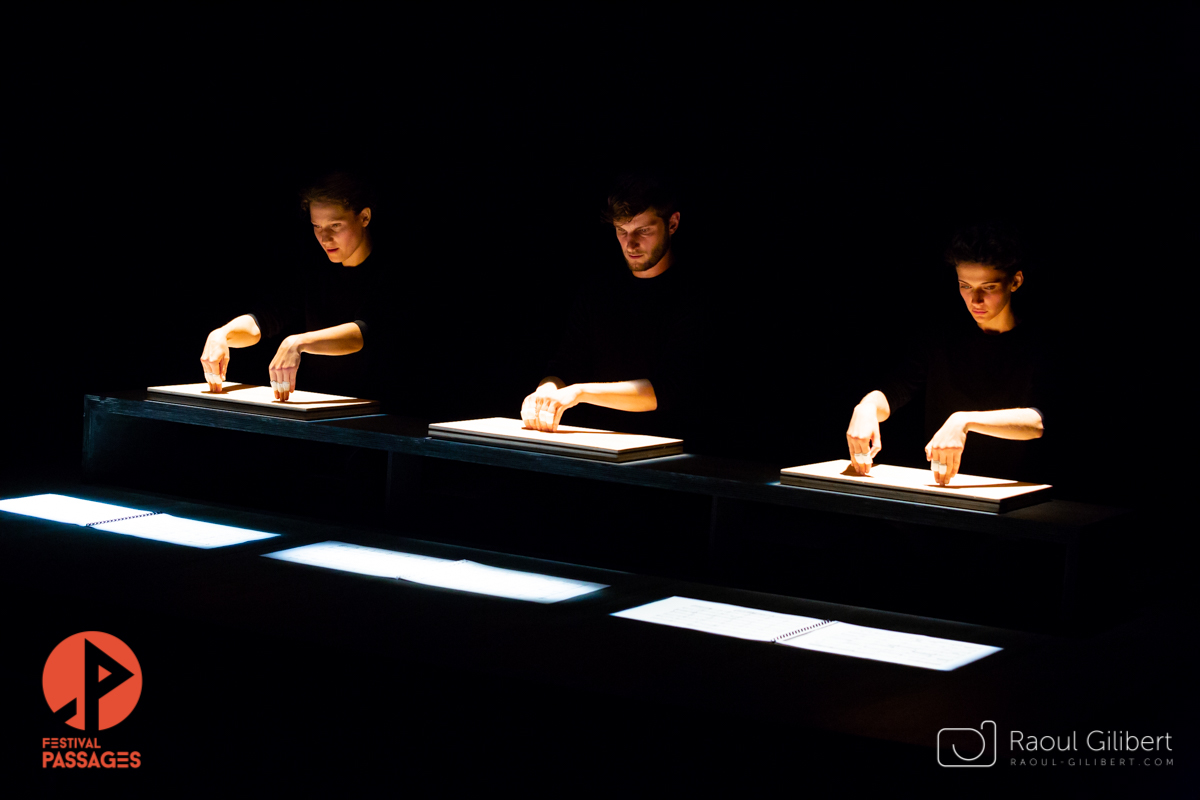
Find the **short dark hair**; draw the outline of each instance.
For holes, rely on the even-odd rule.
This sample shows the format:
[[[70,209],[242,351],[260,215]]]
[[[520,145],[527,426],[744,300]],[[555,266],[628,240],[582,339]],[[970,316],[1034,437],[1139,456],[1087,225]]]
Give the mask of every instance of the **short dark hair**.
[[[618,177],[609,193],[602,217],[605,222],[610,224],[617,220],[633,218],[648,210],[654,210],[660,218],[667,219],[678,210],[678,198],[672,181],[661,172],[657,171],[626,172]]]
[[[308,212],[312,203],[335,203],[357,215],[365,208],[374,206],[375,197],[368,183],[358,175],[343,171],[336,171],[324,176],[301,193],[301,211]]]
[[[945,261],[952,266],[964,263],[977,263],[1002,271],[1010,278],[1025,265],[1026,258],[1015,231],[1007,224],[995,220],[969,226],[959,230],[953,237],[945,251]]]

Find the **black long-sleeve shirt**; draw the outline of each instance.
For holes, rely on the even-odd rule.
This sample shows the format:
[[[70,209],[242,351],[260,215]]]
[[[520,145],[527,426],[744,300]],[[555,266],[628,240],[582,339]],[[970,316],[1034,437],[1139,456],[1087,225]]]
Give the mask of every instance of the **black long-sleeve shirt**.
[[[677,264],[655,278],[636,278],[630,271],[614,269],[584,284],[573,306],[567,331],[546,373],[563,379],[567,384],[647,379],[655,391],[657,410],[634,414],[580,404],[563,415],[566,424],[662,435],[685,437],[699,415],[696,383],[699,364],[706,354],[707,301],[699,281],[684,265]]]
[[[1002,334],[986,334],[971,319],[953,319],[916,347],[881,388],[893,412],[908,403],[922,388],[925,392],[925,436],[931,438],[954,411],[983,411],[1033,407],[1042,415],[1044,432],[1054,426],[1051,392],[1050,360],[1044,332],[1035,321],[1026,321]],[[1024,480],[1043,479],[1042,440],[1007,440],[976,433],[968,436],[961,468],[964,473]]]
[[[358,325],[363,337],[363,348],[356,353],[340,356],[330,356],[307,353],[302,357],[296,383],[300,389],[382,400],[389,339],[389,304],[395,300],[388,289],[391,276],[383,256],[374,250],[367,259],[355,267],[346,267],[323,258],[313,258],[301,267],[298,274],[283,276],[280,282],[287,289],[256,304],[251,311],[268,346],[278,346],[279,341],[288,335],[324,329],[351,322]]]

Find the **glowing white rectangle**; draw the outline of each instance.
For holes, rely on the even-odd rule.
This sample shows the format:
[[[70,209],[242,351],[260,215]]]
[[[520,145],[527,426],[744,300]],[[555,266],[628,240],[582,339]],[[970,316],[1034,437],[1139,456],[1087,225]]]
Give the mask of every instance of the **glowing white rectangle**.
[[[267,554],[270,558],[374,576],[399,579],[424,585],[542,603],[552,603],[589,593],[605,587],[605,585],[487,566],[468,561],[453,561],[375,548],[330,541]]]
[[[838,622],[779,643],[804,649],[943,671],[949,671],[997,652],[1002,648],[928,636],[860,626]]]
[[[419,582],[423,584],[493,596],[542,603],[552,603],[590,593],[606,587],[606,585],[484,565],[464,560],[451,563],[423,577]]]
[[[128,517],[153,513],[151,512],[55,494],[44,494],[0,501],[0,510],[69,524],[86,525]]]
[[[207,549],[222,547],[274,537],[280,535],[177,517],[165,514],[154,514],[95,525],[93,529],[193,547]]]
[[[823,620],[677,596],[612,614],[614,616],[755,641],[769,642],[812,625],[820,624]]]
[[[936,670],[949,671],[999,651],[999,647],[854,625],[831,620],[823,620],[683,597],[673,597],[612,614],[614,616],[755,641],[772,642],[802,649]]]
[[[435,566],[455,563],[446,560],[333,541],[328,541],[268,554],[268,557],[286,561],[386,578],[415,580]]]

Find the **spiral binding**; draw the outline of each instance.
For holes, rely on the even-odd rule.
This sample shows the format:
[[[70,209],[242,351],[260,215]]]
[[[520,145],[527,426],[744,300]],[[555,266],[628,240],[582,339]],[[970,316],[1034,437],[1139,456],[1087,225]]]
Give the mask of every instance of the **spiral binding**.
[[[149,512],[141,514],[133,515],[126,517],[85,524],[85,527],[90,527],[119,522],[131,519],[157,515],[161,514],[163,512]]]
[[[783,642],[789,639],[801,636],[819,628],[821,628],[837,622],[836,620],[822,620],[813,624],[800,628],[777,637],[774,642]]]

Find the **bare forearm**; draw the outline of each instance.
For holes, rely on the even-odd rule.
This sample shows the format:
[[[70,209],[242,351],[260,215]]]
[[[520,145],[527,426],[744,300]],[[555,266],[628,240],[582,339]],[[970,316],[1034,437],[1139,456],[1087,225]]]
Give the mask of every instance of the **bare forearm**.
[[[248,347],[258,343],[261,337],[261,333],[253,315],[245,314],[235,318],[225,325],[218,329],[224,336],[227,343],[230,347],[239,348]]]
[[[589,383],[575,384],[568,388],[578,390],[578,401],[617,410],[635,412],[654,411],[657,407],[657,399],[651,381],[644,379],[606,383]]]
[[[954,416],[962,423],[964,430],[1010,440],[1027,440],[1039,438],[1043,435],[1043,422],[1040,414],[1032,408],[1015,408],[1002,410],[961,412],[955,412]]]
[[[324,355],[349,355],[362,349],[364,343],[361,330],[356,323],[350,322],[324,329],[298,334],[288,338],[293,340],[299,352]]]
[[[887,419],[890,414],[890,407],[885,395],[877,389],[866,395],[854,409],[846,434],[852,467],[860,475],[868,475],[873,458],[882,450],[882,441],[879,423]]]
[[[869,393],[861,400],[859,405],[875,415],[874,417],[877,422],[882,422],[888,419],[890,415],[890,406],[886,397],[880,390],[874,390]]]
[[[537,390],[525,398],[522,404],[521,418],[529,429],[553,433],[557,428],[563,413],[581,402],[618,410],[634,412],[654,411],[657,407],[657,399],[650,381],[644,379],[607,383],[583,383],[567,385],[558,377],[550,376],[541,381]]]

